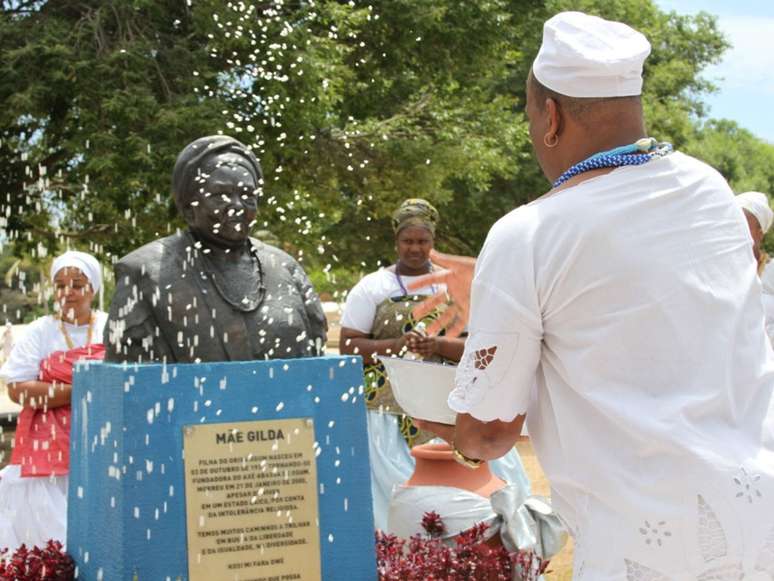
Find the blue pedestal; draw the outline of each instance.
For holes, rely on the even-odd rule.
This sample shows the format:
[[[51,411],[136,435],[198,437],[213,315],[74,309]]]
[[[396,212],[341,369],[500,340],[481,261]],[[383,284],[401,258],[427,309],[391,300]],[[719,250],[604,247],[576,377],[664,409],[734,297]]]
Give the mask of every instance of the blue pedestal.
[[[362,362],[358,357],[325,357],[310,359],[180,365],[153,365],[79,364],[75,377],[72,400],[73,416],[67,548],[77,562],[80,580],[175,581],[188,579],[185,486],[183,456],[183,426],[195,424],[290,418],[313,418],[319,451],[316,461],[319,495],[319,530],[323,580],[371,581],[376,579],[373,526],[365,407],[362,394]]]

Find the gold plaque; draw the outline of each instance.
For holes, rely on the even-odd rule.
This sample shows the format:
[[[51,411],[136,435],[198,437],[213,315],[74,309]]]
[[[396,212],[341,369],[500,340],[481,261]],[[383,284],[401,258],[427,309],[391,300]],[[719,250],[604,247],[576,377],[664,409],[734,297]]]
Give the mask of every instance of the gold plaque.
[[[193,425],[184,427],[184,453],[189,577],[190,581],[321,581],[321,574],[314,427],[310,418]]]

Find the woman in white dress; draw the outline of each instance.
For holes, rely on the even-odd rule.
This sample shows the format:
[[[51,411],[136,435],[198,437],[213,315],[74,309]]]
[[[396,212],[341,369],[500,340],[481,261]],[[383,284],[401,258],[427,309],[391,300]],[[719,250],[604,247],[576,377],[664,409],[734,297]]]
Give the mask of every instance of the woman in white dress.
[[[427,336],[419,329],[437,319],[442,309],[436,310],[417,322],[411,315],[412,308],[429,295],[442,291],[444,287],[434,285],[408,292],[406,287],[418,277],[429,273],[433,268],[429,258],[434,242],[438,211],[423,199],[408,199],[392,214],[398,258],[396,264],[366,275],[350,292],[345,305],[341,323],[340,352],[358,354],[364,358],[366,399],[368,409],[368,424],[375,525],[377,529],[387,530],[388,507],[394,486],[409,479],[414,469],[414,460],[410,453],[410,447],[424,443],[433,438],[432,434],[420,431],[395,401],[383,365],[377,360],[376,355],[403,356],[408,353],[414,353],[429,361],[458,362],[464,348],[464,339],[440,335]],[[529,494],[529,483],[515,448],[504,458],[492,464],[492,471],[505,481],[521,486],[525,494]]]
[[[83,252],[69,251],[54,260],[51,270],[51,278],[55,289],[58,314],[45,316],[33,321],[13,348],[7,361],[0,370],[0,377],[6,382],[10,398],[23,406],[18,419],[11,463],[0,472],[0,548],[14,549],[23,544],[43,547],[49,539],[66,542],[67,490],[69,462],[70,401],[73,364],[79,359],[100,359],[104,357],[102,342],[106,313],[93,309],[92,302],[101,285],[100,265],[94,257]]]

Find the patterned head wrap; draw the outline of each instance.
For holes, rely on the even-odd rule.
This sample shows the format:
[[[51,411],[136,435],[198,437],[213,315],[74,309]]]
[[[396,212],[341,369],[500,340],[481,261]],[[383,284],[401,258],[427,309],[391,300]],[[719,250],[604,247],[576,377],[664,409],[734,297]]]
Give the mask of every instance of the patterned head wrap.
[[[404,228],[410,226],[419,226],[428,229],[435,237],[436,226],[439,219],[439,214],[436,208],[427,201],[419,198],[412,198],[404,201],[396,211],[392,214],[392,221],[393,229],[396,235]]]

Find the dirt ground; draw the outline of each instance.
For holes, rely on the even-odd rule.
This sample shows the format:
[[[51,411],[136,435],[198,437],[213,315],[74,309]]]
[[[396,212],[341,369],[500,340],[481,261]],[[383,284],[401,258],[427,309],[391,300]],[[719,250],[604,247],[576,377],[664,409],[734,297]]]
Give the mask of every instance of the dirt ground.
[[[530,479],[533,494],[539,494],[547,497],[550,496],[550,490],[548,482],[529,442],[518,442],[517,448],[523,464]],[[572,541],[570,540],[564,550],[552,560],[549,566],[550,573],[546,576],[547,581],[571,581],[572,577],[572,560],[573,556]]]

